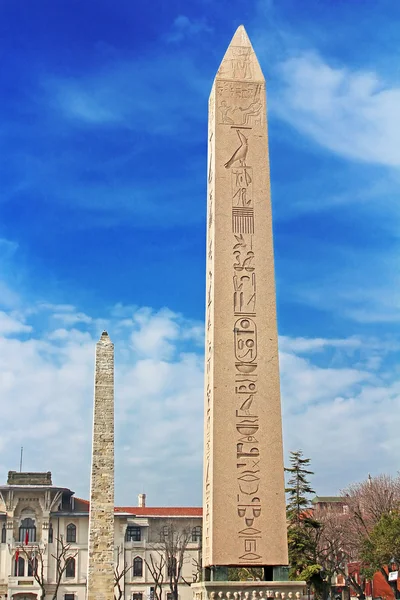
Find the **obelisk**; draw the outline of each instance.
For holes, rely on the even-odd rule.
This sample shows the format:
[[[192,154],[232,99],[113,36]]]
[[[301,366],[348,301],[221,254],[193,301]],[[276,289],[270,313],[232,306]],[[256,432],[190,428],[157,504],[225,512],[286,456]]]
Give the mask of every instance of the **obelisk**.
[[[232,39],[215,78],[209,100],[206,333],[205,382],[205,426],[203,566],[266,566],[264,573],[273,573],[273,567],[288,564],[284,485],[284,477],[274,264],[267,125],[265,79],[244,27],[240,26]]]
[[[93,434],[90,505],[88,562],[87,595],[87,600],[114,600],[114,346],[105,330],[96,346]]]

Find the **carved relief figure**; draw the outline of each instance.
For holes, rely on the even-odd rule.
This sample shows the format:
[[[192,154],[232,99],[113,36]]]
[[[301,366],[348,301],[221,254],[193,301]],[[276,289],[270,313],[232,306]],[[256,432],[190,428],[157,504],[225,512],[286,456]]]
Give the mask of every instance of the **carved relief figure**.
[[[252,72],[250,60],[251,52],[252,49],[248,47],[232,47],[233,57],[231,61],[232,69],[232,74],[233,78],[238,79],[252,79]]]
[[[226,124],[234,124],[234,120],[229,116],[229,114],[232,110],[232,106],[228,105],[226,101],[224,100],[223,99],[219,107],[221,120],[221,123]]]
[[[241,166],[246,166],[246,160],[248,149],[248,143],[247,139],[239,129],[237,129],[237,134],[239,138],[240,145],[229,160],[224,164],[225,168],[230,168],[234,163],[239,162]]]

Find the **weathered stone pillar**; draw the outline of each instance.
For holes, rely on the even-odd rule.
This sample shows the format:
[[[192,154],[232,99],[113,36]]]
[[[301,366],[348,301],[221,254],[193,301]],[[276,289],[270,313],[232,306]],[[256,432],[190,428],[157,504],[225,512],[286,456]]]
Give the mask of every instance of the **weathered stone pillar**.
[[[114,347],[107,333],[103,332],[99,341],[96,346],[94,407],[92,461],[90,503],[87,592],[87,600],[114,600]]]
[[[203,561],[205,567],[236,565],[251,566],[271,566],[288,565],[285,505],[277,326],[267,125],[265,79],[244,27],[240,26],[233,37],[215,78],[209,99],[208,162],[208,208],[205,393],[205,428]]]

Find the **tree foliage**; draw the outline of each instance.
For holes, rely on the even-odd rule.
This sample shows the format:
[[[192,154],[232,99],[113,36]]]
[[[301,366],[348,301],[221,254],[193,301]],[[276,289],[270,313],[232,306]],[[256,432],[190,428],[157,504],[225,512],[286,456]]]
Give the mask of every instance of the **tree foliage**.
[[[362,600],[365,596],[363,580],[359,581],[355,574],[345,569],[348,563],[359,562],[364,579],[370,577],[378,570],[388,579],[387,571],[384,567],[393,556],[399,556],[396,538],[397,524],[396,520],[400,503],[400,477],[391,477],[387,475],[381,475],[350,485],[342,494],[341,502],[314,513],[314,517],[320,522],[321,526],[317,550],[318,560],[329,577],[336,573],[341,573]]]
[[[363,541],[361,551],[361,557],[366,566],[364,570],[368,575],[372,576],[374,572],[384,570],[384,566],[388,565],[392,559],[400,566],[400,515],[397,511],[383,514],[375,526],[369,534]]]
[[[290,474],[285,491],[287,495],[287,517],[291,525],[295,524],[298,525],[307,517],[306,510],[310,505],[309,494],[315,494],[308,480],[308,476],[315,474],[306,468],[310,465],[310,459],[304,458],[302,450],[299,450],[290,452],[290,460],[291,466],[284,470]]]
[[[230,567],[228,570],[228,581],[255,581],[263,579],[263,567]]]
[[[290,467],[284,469],[290,475],[286,486],[287,503],[288,539],[289,561],[291,566],[290,573],[290,579],[305,580],[309,583],[318,578],[321,568],[318,562],[316,553],[319,524],[313,517],[310,508],[310,495],[315,493],[310,484],[308,478],[314,473],[309,469],[310,459],[303,457],[303,452],[299,450],[290,453]]]

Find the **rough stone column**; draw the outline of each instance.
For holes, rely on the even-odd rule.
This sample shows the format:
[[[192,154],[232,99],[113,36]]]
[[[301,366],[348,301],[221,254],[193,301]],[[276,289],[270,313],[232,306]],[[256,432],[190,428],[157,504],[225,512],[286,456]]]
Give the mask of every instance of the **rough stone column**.
[[[94,407],[92,461],[90,503],[87,592],[87,600],[114,600],[114,347],[107,333],[103,332],[99,341],[96,346]]]
[[[207,269],[205,375],[205,425],[203,565],[207,567],[236,565],[251,566],[275,566],[288,564],[285,503],[276,307],[265,82],[260,66],[244,28],[240,26],[231,41],[215,78],[209,100],[208,158]]]

